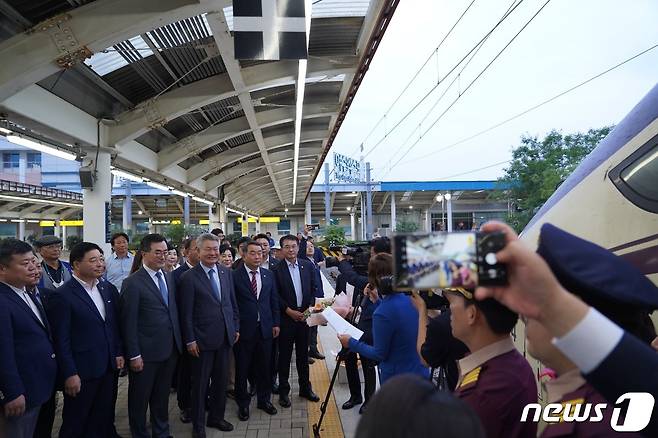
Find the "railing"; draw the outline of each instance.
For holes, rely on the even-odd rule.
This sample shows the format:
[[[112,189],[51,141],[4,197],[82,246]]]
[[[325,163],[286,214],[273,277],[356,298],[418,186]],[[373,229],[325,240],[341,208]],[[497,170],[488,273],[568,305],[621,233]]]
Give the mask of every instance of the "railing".
[[[82,203],[83,199],[82,194],[59,189],[46,187],[24,183],[6,180],[0,180],[0,193],[16,195],[32,195],[40,198],[64,201],[76,201]]]

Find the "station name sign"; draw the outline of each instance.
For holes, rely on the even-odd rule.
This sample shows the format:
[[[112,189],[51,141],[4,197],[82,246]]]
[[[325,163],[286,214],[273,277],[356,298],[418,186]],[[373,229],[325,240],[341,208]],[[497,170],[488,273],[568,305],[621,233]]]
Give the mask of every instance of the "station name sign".
[[[361,182],[361,167],[360,162],[342,154],[334,153],[334,172],[336,180],[340,182],[353,183],[357,183]]]

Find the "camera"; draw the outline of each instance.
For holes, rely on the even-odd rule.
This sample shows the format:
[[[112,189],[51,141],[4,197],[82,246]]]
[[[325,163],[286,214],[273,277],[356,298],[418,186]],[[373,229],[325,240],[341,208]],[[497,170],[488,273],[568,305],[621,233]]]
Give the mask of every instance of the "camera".
[[[503,233],[458,232],[454,233],[437,232],[428,234],[396,234],[393,241],[394,257],[395,288],[399,290],[426,289],[457,287],[474,288],[478,285],[489,286],[507,284],[507,273],[505,265],[498,262],[495,254],[505,247],[505,237]]]
[[[358,243],[349,246],[335,247],[330,247],[329,250],[341,252],[348,260],[352,265],[356,272],[362,275],[367,275],[368,265],[370,258],[370,243]],[[325,264],[327,268],[334,267],[338,267],[339,261],[336,257],[325,257]]]

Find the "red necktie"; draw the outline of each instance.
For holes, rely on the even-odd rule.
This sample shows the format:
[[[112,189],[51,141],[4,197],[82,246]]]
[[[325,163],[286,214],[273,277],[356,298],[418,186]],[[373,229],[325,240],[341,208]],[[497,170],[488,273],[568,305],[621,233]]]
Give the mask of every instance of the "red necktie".
[[[258,297],[257,290],[257,283],[256,276],[257,272],[255,271],[250,271],[251,275],[251,288],[253,293],[256,298]]]

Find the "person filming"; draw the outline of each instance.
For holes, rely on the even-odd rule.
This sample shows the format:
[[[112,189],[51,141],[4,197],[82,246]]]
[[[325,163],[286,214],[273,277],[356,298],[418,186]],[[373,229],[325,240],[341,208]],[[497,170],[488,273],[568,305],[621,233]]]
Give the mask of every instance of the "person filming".
[[[415,374],[425,378],[429,378],[429,371],[427,367],[423,366],[416,350],[416,344],[418,333],[418,312],[407,295],[395,292],[392,287],[392,277],[393,259],[390,254],[378,254],[370,259],[368,270],[369,284],[365,287],[365,292],[373,302],[379,301],[382,294],[381,302],[373,314],[373,346],[352,338],[348,335],[339,335],[340,342],[344,347],[365,357],[379,362],[380,382],[383,386],[388,379],[396,375],[407,373]]]

